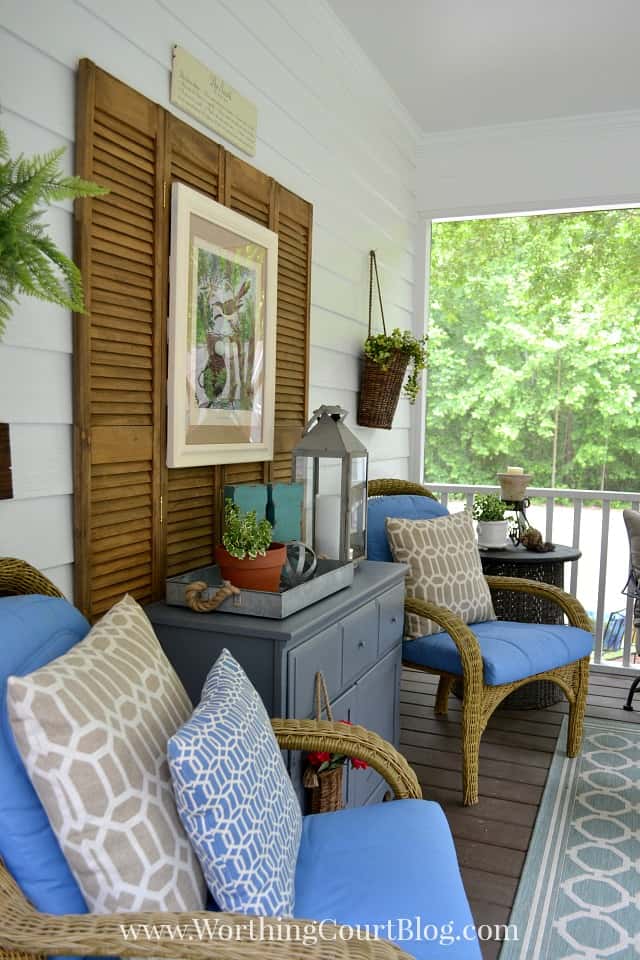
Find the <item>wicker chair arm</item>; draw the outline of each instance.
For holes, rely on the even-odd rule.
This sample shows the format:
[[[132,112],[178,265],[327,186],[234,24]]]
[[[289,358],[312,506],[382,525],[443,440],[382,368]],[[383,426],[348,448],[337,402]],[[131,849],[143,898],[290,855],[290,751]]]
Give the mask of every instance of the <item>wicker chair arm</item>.
[[[361,726],[328,721],[285,719],[272,719],[272,725],[281,748],[289,750],[324,751],[364,760],[381,775],[393,790],[397,799],[421,799],[422,792],[416,775],[403,756],[389,743],[375,733]]]
[[[571,625],[585,630],[592,633],[594,628],[591,620],[588,616],[582,605],[575,597],[554,585],[522,578],[496,576],[492,575],[485,577],[491,591],[501,591],[524,592],[537,596],[554,603],[565,613]]]
[[[0,596],[13,595],[39,594],[63,599],[63,594],[46,576],[26,562],[12,557],[0,557]]]
[[[423,485],[410,481],[389,478],[372,480],[368,481],[368,496],[373,497],[391,495],[412,495],[425,496],[433,499],[437,499],[434,494]]]
[[[478,640],[466,624],[455,614],[449,609],[425,600],[405,597],[405,612],[415,614],[423,618],[431,620],[443,628],[449,635],[455,644],[461,659],[465,681],[473,677],[477,677],[481,685],[483,676],[483,660]]]
[[[212,912],[95,914],[56,916],[38,913],[28,902],[0,861],[0,958],[8,960],[28,960],[29,955],[58,954],[81,956],[181,957],[185,960],[410,960],[410,956],[386,940],[341,939],[339,927],[329,922],[261,917]],[[132,928],[137,931],[138,940],[131,935]]]

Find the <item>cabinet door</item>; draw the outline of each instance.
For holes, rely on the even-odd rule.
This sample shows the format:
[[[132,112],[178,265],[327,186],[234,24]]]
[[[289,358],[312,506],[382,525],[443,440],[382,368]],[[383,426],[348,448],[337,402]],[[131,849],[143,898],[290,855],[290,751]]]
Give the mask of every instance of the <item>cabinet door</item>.
[[[287,716],[301,719],[313,717],[314,704],[315,676],[318,671],[323,673],[330,698],[336,697],[342,686],[342,635],[340,625],[335,624],[295,648],[288,655],[288,693]]]
[[[399,740],[399,688],[401,657],[401,651],[398,646],[355,684],[355,703],[351,720],[377,733],[397,747]],[[380,791],[383,778],[372,769],[350,771],[349,786],[349,806],[362,805],[368,801],[372,793]]]

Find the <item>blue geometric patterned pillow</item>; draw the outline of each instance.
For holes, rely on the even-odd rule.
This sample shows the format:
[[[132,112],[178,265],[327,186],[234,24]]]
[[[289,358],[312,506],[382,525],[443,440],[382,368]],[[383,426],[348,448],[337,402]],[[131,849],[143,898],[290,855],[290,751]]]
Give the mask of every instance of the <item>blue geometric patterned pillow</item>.
[[[265,709],[259,695],[236,660],[225,648],[216,661],[204,684],[201,701],[191,717],[168,742],[168,758],[179,815],[198,858],[211,894],[222,910],[260,915],[292,916],[294,905],[294,880],[302,827],[301,810]]]

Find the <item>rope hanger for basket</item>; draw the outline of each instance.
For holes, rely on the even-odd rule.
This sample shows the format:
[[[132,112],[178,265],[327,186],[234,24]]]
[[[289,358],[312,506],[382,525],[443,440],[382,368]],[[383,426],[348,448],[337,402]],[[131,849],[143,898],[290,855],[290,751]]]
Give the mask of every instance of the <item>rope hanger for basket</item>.
[[[316,720],[321,720],[323,710],[326,714],[327,720],[333,722],[333,716],[331,708],[325,679],[322,672],[317,672],[315,676],[315,708]]]
[[[365,346],[358,405],[357,421],[359,425],[374,428],[391,429],[401,390],[409,360],[409,353],[399,347],[403,342],[399,329],[394,330],[390,337],[387,333],[379,275],[375,250],[369,250],[369,297],[368,336]],[[373,321],[374,279],[376,286],[382,324],[382,334],[374,335],[372,329]]]
[[[326,713],[327,720],[333,722],[333,716],[329,700],[328,692],[325,679],[323,673],[318,671],[315,676],[315,690],[314,694],[315,716],[316,720],[321,720],[323,711]],[[319,780],[317,771],[311,766],[307,766],[303,775],[303,785],[309,789],[316,789],[319,785]]]
[[[373,293],[374,273],[376,284],[379,304],[383,330],[384,334],[387,335],[380,283],[379,278],[376,255],[375,251],[371,250],[369,254],[369,298],[368,321],[368,335],[371,336],[372,332]]]

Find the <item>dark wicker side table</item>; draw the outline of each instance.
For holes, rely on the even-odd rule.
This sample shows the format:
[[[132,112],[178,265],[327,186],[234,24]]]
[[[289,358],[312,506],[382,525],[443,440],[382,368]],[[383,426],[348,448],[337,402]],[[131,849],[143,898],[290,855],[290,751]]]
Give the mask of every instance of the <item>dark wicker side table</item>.
[[[551,584],[564,588],[564,563],[580,559],[581,554],[579,550],[568,546],[556,545],[555,550],[547,553],[540,553],[527,550],[521,546],[479,550],[484,574],[530,579]],[[527,594],[496,590],[493,594],[494,609],[499,620],[539,623],[564,623],[564,616],[557,606],[544,599]],[[507,697],[503,702],[502,707],[514,709],[535,709],[548,706],[561,700],[563,695],[556,685],[548,681],[540,681],[524,686]]]

